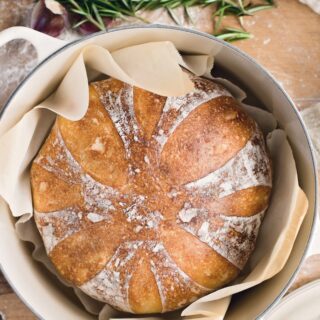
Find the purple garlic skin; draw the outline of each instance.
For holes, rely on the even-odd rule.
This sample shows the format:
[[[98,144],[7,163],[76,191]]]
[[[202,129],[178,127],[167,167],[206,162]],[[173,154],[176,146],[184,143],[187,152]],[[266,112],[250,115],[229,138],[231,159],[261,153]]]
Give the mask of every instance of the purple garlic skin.
[[[69,24],[68,21],[68,15],[66,9],[62,5],[57,2],[50,2],[50,6],[45,0],[39,0],[34,7],[31,16],[30,27],[36,30],[44,33],[54,37],[58,37],[64,30]]]

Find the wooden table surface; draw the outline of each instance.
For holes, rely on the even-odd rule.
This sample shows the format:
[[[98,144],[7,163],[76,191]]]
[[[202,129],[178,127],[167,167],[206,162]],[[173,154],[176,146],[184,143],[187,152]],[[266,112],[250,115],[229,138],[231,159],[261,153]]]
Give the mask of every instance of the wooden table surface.
[[[243,22],[246,29],[254,34],[254,38],[250,40],[237,42],[233,44],[245,51],[271,72],[290,95],[300,110],[308,108],[320,100],[320,16],[316,14],[307,7],[301,4],[296,0],[279,0],[277,9],[261,12],[252,17],[246,17]],[[16,320],[20,319],[27,320],[35,319],[34,315],[29,311],[15,294],[0,273],[0,317],[9,320]],[[0,30],[13,25],[26,24],[25,16],[30,10],[31,0],[12,1],[8,0],[0,0]],[[320,279],[320,255],[313,255],[306,260],[297,278],[290,291],[306,283],[316,279]],[[0,107],[13,87],[7,84],[10,79],[2,79],[4,66],[8,64],[9,58],[5,58],[8,49],[6,47],[0,54],[0,93]],[[200,12],[195,10],[196,18],[196,27],[203,31],[212,32],[212,25],[210,18],[211,12],[209,8]],[[158,22],[165,22],[162,13],[152,13],[152,20]],[[33,67],[33,63],[29,61],[29,69]],[[29,55],[34,56],[32,49]],[[229,19],[228,23],[235,23]],[[20,61],[21,65],[26,64]]]

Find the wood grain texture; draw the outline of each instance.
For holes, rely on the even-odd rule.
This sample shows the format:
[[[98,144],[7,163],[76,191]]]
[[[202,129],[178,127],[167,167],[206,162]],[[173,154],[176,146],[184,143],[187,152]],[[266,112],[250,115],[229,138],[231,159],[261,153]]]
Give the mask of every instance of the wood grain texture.
[[[239,48],[246,52],[254,58],[268,70],[274,76],[290,95],[300,109],[305,108],[320,100],[320,17],[308,7],[295,0],[287,0],[285,1],[278,1],[278,8],[271,10],[261,12],[255,16],[246,18],[244,22],[246,29],[254,34],[254,38],[249,41],[242,41],[234,44]]]
[[[11,288],[4,277],[0,271],[0,296],[4,294],[11,293],[12,293],[12,289]]]
[[[34,315],[23,303],[14,293],[5,293],[7,294],[0,295],[0,319],[3,320],[33,320],[37,319]]]
[[[311,11],[307,6],[301,4],[296,0],[279,0],[277,9],[259,12],[254,17],[244,17],[244,27],[255,35],[253,40],[236,42],[233,44],[249,54],[270,71],[290,95],[301,110],[307,108],[320,100],[320,16]],[[0,272],[0,312],[9,320],[26,319],[36,319],[13,292]],[[23,16],[28,10],[24,10],[33,0],[19,0],[15,1],[3,0],[0,3],[0,30],[13,25],[23,24]],[[310,281],[320,278],[320,255],[315,255],[306,260],[295,282],[290,290],[293,290]],[[210,19],[212,8],[201,11],[195,9],[194,17],[196,28],[206,32],[212,32],[212,23]],[[150,17],[151,21],[167,23],[168,19],[163,18],[163,13],[153,13]],[[1,71],[0,80],[2,80],[3,68],[7,60],[4,54],[0,67]],[[11,11],[8,5],[13,6]],[[230,21],[236,26],[236,22]]]
[[[8,283],[6,281],[2,273],[0,271],[0,320],[33,320],[37,318],[34,315],[25,305],[12,290]]]

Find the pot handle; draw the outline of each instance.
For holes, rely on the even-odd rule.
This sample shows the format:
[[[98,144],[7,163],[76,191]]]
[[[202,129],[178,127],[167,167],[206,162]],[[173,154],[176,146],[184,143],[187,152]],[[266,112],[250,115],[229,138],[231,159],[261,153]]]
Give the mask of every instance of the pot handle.
[[[58,39],[52,37],[37,31],[30,28],[20,26],[16,26],[4,30],[0,32],[0,46],[4,45],[8,42],[12,40],[19,39],[23,39],[29,41],[35,48],[37,52],[38,56],[38,63],[60,48],[67,44],[67,42],[62,40]]]

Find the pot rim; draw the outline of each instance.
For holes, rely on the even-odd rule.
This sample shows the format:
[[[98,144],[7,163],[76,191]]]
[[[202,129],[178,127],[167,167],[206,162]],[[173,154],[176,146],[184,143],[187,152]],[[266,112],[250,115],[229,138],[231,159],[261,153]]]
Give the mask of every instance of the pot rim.
[[[314,177],[314,188],[315,192],[314,209],[311,229],[306,246],[296,269],[290,277],[285,286],[271,304],[255,318],[261,320],[281,299],[295,279],[306,257],[307,253],[315,234],[317,217],[318,191],[318,177],[315,154],[313,148],[312,143],[305,124],[300,114],[293,101],[283,88],[280,85],[270,72],[260,65],[255,59],[229,43],[217,38],[210,34],[189,28],[180,26],[175,26],[159,24],[150,24],[146,25],[132,24],[134,25],[124,26],[114,28],[88,35],[74,41],[67,43],[44,59],[37,65],[34,68],[17,87],[10,96],[0,112],[0,122],[3,115],[8,108],[12,100],[18,92],[38,69],[39,69],[50,60],[72,46],[81,42],[104,34],[131,29],[167,29],[190,33],[203,37],[216,42],[240,55],[251,63],[258,67],[258,69],[270,79],[275,87],[279,90],[289,103],[297,118],[303,130],[308,146],[312,161],[312,169]],[[5,269],[0,265],[0,270],[11,287],[20,299],[39,319],[43,319],[24,298],[20,294],[6,274]]]

